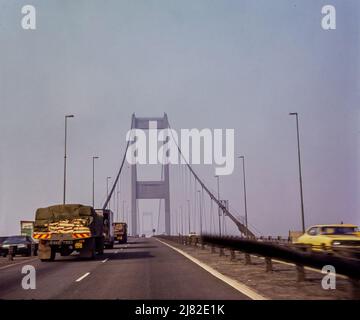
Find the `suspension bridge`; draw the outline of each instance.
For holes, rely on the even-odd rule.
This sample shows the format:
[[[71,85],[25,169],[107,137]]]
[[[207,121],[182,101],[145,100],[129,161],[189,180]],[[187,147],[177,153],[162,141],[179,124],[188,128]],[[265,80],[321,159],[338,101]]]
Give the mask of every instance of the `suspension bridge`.
[[[171,206],[170,181],[170,164],[161,164],[161,175],[159,180],[144,181],[138,180],[137,171],[137,164],[131,164],[131,177],[130,181],[131,197],[131,209],[128,223],[131,225],[131,231],[132,235],[139,235],[139,226],[138,222],[139,218],[138,201],[144,199],[159,199],[159,206],[157,232],[159,231],[161,212],[161,206],[164,202],[164,232],[166,235],[177,234],[184,234],[192,232],[205,233],[217,233],[221,235],[225,233],[225,222],[227,218],[236,225],[240,235],[248,237],[255,237],[255,235],[250,229],[246,222],[237,214],[233,213],[225,201],[221,199],[219,189],[217,196],[211,189],[201,178],[196,172],[184,155],[179,145],[175,144],[181,158],[177,165],[172,165],[174,172],[175,182],[178,186],[178,190],[182,192],[180,196],[181,201],[177,207]],[[150,124],[155,122],[157,129],[171,129],[169,120],[166,114],[162,117],[136,117],[134,113],[132,116],[130,130],[136,129],[149,130]],[[117,173],[112,186],[103,205],[103,209],[108,208],[110,203],[119,201],[117,190],[119,190],[119,182],[126,164],[127,154],[131,142],[129,140],[126,145],[120,167]],[[119,208],[119,204],[115,207]]]

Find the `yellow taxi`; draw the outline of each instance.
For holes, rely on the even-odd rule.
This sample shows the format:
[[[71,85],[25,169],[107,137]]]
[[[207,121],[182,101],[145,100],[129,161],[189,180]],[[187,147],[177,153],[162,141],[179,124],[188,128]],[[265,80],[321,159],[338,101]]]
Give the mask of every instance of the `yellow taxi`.
[[[294,241],[294,244],[310,246],[314,249],[320,250],[336,248],[356,248],[360,249],[360,244],[359,227],[355,225],[351,224],[330,224],[326,225],[315,225],[307,229],[305,233]]]

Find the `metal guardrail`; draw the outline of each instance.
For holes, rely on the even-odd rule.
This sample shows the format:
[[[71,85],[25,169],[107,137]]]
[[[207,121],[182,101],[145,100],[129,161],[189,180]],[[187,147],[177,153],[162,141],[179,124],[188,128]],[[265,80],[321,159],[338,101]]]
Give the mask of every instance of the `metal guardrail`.
[[[312,250],[310,251],[296,250],[293,245],[290,247],[277,244],[252,240],[237,238],[223,238],[211,236],[204,236],[200,239],[205,243],[212,244],[245,252],[251,254],[256,254],[264,257],[292,263],[321,270],[326,265],[333,265],[337,273],[347,276],[353,279],[360,280],[360,259],[341,257],[336,255],[330,254],[326,251],[317,252]]]
[[[341,257],[360,259],[360,246],[358,247],[342,245],[336,246],[331,246],[323,244],[321,245],[312,245],[293,243],[290,238],[272,237],[260,237],[251,240],[255,240],[280,245],[284,245],[291,248],[298,250],[307,251],[312,251],[321,252],[334,255]]]
[[[315,251],[307,246],[299,246],[288,243],[279,243],[267,241],[234,237],[222,237],[207,235],[201,237],[195,236],[158,236],[165,240],[174,241],[186,245],[191,245],[200,246],[203,250],[205,246],[211,246],[211,253],[219,252],[219,256],[224,256],[224,249],[230,250],[230,259],[235,261],[235,250],[244,253],[245,257],[245,264],[251,264],[251,255],[263,257],[265,261],[266,271],[269,272],[273,270],[272,259],[294,264],[297,271],[297,281],[306,281],[304,266],[320,270],[325,266],[330,265],[334,267],[337,273],[348,277],[353,287],[353,298],[360,299],[360,259],[352,257],[339,256],[337,251],[331,252],[328,247],[326,250],[321,246]]]

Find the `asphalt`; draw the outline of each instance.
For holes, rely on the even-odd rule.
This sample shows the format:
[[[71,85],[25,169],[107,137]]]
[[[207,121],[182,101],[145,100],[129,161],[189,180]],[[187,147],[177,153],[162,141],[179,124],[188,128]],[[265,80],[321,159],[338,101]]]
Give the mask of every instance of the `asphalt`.
[[[0,299],[161,299],[191,299],[241,300],[249,298],[212,275],[182,255],[153,238],[130,238],[127,245],[116,245],[114,249],[105,251],[104,255],[98,257],[94,260],[80,260],[77,256],[63,257],[57,256],[55,262],[42,262],[36,258],[26,259],[9,266],[0,264]],[[21,283],[24,276],[21,272],[23,266],[28,264],[35,267],[36,273],[36,289],[23,290]]]

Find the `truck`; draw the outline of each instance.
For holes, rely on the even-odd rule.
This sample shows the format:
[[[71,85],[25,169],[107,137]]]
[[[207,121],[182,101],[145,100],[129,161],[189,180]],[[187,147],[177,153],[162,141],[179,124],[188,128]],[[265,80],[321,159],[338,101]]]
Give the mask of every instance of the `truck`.
[[[119,244],[122,244],[127,243],[127,224],[124,222],[117,222],[113,224],[114,226],[114,236],[116,242],[117,240]]]
[[[68,204],[64,205],[57,205],[36,209],[33,238],[39,240],[38,255],[41,261],[55,261],[56,253],[60,253],[61,256],[67,256],[75,251],[79,252],[80,258],[87,258],[94,259],[96,254],[103,254],[104,246],[103,223],[103,216],[98,214],[92,207],[79,204]]]
[[[103,217],[103,227],[104,247],[107,249],[113,249],[114,245],[114,237],[113,216],[113,212],[109,209],[97,209],[95,210],[98,215]]]

